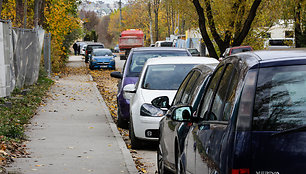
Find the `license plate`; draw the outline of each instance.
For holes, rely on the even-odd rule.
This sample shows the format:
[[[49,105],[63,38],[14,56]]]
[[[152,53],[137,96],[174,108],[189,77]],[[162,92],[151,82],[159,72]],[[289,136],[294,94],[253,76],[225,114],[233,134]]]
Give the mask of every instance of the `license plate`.
[[[107,66],[106,65],[102,65],[102,66],[99,67],[101,68],[107,68]]]

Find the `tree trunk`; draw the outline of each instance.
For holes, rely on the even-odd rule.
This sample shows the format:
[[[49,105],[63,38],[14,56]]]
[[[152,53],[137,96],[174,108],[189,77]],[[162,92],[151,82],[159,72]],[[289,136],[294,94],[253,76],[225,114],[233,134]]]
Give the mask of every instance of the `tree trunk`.
[[[204,11],[199,2],[199,0],[193,0],[193,3],[196,9],[197,13],[199,17],[199,26],[201,33],[203,39],[208,50],[209,54],[209,56],[213,57],[217,59],[218,59],[218,56],[215,50],[212,42],[211,41],[207,32],[205,21]]]
[[[23,4],[22,0],[15,0],[16,4],[16,18],[15,23],[17,27],[21,27],[22,25],[20,24],[24,23],[21,21],[23,21],[24,13]]]
[[[302,44],[301,43],[302,38],[300,37],[302,37],[301,22],[301,2],[298,2],[297,6],[294,13],[295,13],[294,18],[295,26],[294,24],[295,34],[295,44],[296,48],[300,48]]]
[[[158,41],[159,39],[159,35],[158,20],[158,14],[159,10],[160,0],[154,0],[154,6],[155,20],[155,40]]]
[[[253,3],[248,16],[245,22],[241,31],[238,35],[238,36],[235,35],[233,44],[231,45],[234,46],[240,46],[247,35],[251,27],[251,25],[256,15],[256,12],[261,2],[261,0],[255,0]]]
[[[3,0],[0,0],[0,20],[1,18],[2,8]]]
[[[27,22],[27,0],[25,0],[24,5],[24,22],[23,25],[24,23],[24,28],[26,28]]]
[[[38,27],[39,14],[38,16],[39,13],[40,1],[40,0],[34,0],[34,26],[35,28]]]
[[[153,44],[154,43],[153,38],[152,26],[152,22],[151,7],[151,2],[148,2],[148,11],[150,24],[149,29],[150,27],[150,44]]]

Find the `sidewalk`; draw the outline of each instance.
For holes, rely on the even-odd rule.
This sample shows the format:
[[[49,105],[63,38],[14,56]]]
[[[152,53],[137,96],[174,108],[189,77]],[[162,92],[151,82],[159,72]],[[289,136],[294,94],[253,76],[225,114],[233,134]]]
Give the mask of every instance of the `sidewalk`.
[[[47,98],[46,105],[39,108],[38,113],[32,120],[29,128],[27,134],[30,140],[27,146],[28,150],[31,154],[31,158],[20,159],[16,159],[8,171],[16,173],[31,174],[54,174],[58,173],[75,174],[93,173],[106,174],[132,174],[137,173],[136,168],[128,149],[122,139],[96,86],[89,75],[75,75],[59,79],[52,87],[50,93],[50,97]],[[84,62],[80,56],[71,56],[69,65],[74,67],[85,66]]]

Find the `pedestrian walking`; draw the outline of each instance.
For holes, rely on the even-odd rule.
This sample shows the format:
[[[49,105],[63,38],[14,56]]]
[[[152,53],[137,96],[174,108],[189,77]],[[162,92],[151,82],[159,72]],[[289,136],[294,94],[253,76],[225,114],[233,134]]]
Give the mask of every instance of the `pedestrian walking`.
[[[75,42],[73,45],[74,53],[74,55],[77,55],[77,52],[78,46]]]

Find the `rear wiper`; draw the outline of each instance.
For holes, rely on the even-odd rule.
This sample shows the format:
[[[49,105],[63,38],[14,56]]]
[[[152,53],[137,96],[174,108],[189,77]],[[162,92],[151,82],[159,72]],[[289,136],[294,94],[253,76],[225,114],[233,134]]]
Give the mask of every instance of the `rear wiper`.
[[[290,129],[285,130],[277,133],[272,134],[271,136],[283,135],[286,134],[293,133],[297,132],[306,131],[306,125],[304,125],[302,126]]]

